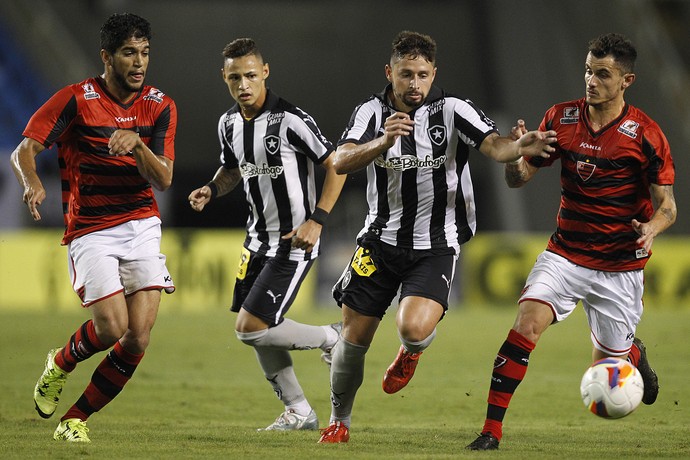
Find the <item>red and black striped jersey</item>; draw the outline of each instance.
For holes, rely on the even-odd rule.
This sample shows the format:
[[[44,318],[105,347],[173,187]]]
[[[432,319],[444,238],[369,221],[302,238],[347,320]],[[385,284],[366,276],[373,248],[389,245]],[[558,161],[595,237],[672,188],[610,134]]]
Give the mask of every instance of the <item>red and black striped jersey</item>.
[[[62,185],[62,202],[65,225],[63,245],[82,235],[133,220],[159,215],[151,184],[139,174],[134,156],[130,155],[116,157],[108,154],[108,141],[113,132],[119,129],[135,130],[154,153],[174,160],[174,143],[177,121],[176,105],[171,98],[152,86],[145,86],[124,106],[108,92],[102,78],[96,77],[65,87],[52,96],[31,118],[23,134],[49,147],[56,142]]]
[[[557,159],[561,159],[561,198],[556,231],[548,242],[547,250],[554,252],[581,266],[604,271],[625,271],[642,269],[651,255],[636,243],[639,236],[632,227],[632,219],[648,222],[654,212],[650,192],[650,184],[672,185],[674,181],[674,166],[668,142],[660,128],[652,119],[636,107],[627,104],[619,117],[597,132],[593,130],[587,116],[587,105],[584,99],[557,104],[547,111],[539,129],[557,131],[557,151],[548,158],[529,158],[530,164],[539,167],[551,165]]]

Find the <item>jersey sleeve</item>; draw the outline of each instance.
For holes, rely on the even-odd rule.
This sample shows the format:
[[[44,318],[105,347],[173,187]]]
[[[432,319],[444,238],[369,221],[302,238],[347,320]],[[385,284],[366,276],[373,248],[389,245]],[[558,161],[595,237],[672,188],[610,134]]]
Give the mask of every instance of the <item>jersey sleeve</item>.
[[[155,121],[150,145],[150,149],[157,155],[162,155],[171,160],[175,160],[175,152],[174,143],[176,134],[177,122],[177,112],[176,105],[171,98],[170,101],[161,111],[158,115]]]
[[[554,145],[556,151],[549,154],[549,158],[539,157],[530,157],[524,159],[531,165],[538,168],[551,166],[556,160],[560,158],[560,149],[558,144]],[[552,106],[545,114],[539,126],[540,131],[556,130],[558,133],[558,128],[560,125],[556,123],[557,117],[557,110],[556,106]]]
[[[337,144],[340,145],[350,143],[359,144],[363,144],[372,140],[378,137],[378,129],[384,122],[380,119],[383,118],[382,113],[375,110],[376,104],[374,103],[375,99],[373,98],[362,103],[355,108],[353,112],[346,128]]]
[[[644,155],[649,159],[649,165],[647,172],[649,182],[659,185],[673,185],[675,177],[675,169],[673,160],[671,154],[670,146],[664,134],[656,123],[654,123],[645,129],[642,144],[642,148]]]
[[[476,106],[469,99],[447,98],[455,102],[453,108],[454,125],[461,140],[472,147],[479,148],[485,138],[490,134],[498,131],[493,120],[486,116],[483,111]]]
[[[23,133],[25,137],[33,139],[39,142],[48,148],[57,141],[66,132],[70,125],[77,115],[77,99],[70,87],[65,87],[57,92],[36,111],[29,121]]]
[[[220,146],[221,148],[220,159],[222,166],[228,169],[233,169],[239,167],[239,162],[233,151],[231,140],[232,134],[232,125],[228,114],[226,113],[220,117],[217,129]]]
[[[289,143],[294,146],[297,150],[303,153],[313,161],[318,164],[322,163],[334,150],[333,144],[322,134],[313,118],[308,114],[300,109],[296,108],[293,114],[294,115],[293,122],[288,127],[286,132]]]

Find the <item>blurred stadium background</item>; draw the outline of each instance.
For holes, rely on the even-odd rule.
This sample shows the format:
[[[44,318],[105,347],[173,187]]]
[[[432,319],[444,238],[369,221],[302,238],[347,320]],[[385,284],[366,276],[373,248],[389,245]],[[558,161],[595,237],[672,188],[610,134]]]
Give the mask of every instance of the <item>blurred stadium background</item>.
[[[655,254],[647,272],[647,306],[674,308],[690,305],[690,219],[687,204],[690,199],[690,128],[690,2],[681,0],[541,0],[371,1],[259,0],[248,2],[213,0],[3,0],[0,4],[0,310],[16,308],[39,310],[73,308],[77,299],[69,289],[64,251],[59,245],[62,224],[56,152],[41,154],[39,168],[50,197],[40,208],[45,220],[34,224],[21,201],[21,193],[9,166],[9,158],[31,114],[58,88],[102,72],[99,57],[99,25],[113,12],[131,11],[150,19],[154,33],[147,82],[175,98],[179,111],[175,180],[171,190],[159,196],[164,222],[164,248],[179,289],[165,304],[164,310],[183,310],[228,304],[246,217],[246,205],[239,189],[215,203],[201,215],[187,207],[187,193],[210,178],[218,166],[217,119],[233,103],[220,77],[222,47],[235,37],[255,37],[271,67],[270,88],[312,114],[327,137],[336,142],[357,103],[386,84],[383,71],[395,33],[408,28],[433,35],[439,45],[437,84],[480,105],[505,134],[519,116],[535,129],[546,109],[554,103],[584,95],[583,64],[588,40],[604,32],[621,32],[638,46],[637,82],[627,93],[627,101],[640,107],[659,123],[671,143],[677,174],[675,190],[680,215],[674,227],[655,244]],[[457,305],[512,304],[535,257],[554,228],[559,189],[557,168],[544,171],[525,189],[509,190],[503,181],[503,168],[475,152],[471,160],[478,212],[478,236],[463,248],[455,293]],[[364,175],[352,174],[324,233],[323,254],[305,291],[306,304],[330,305],[329,290],[346,262],[365,215]]]

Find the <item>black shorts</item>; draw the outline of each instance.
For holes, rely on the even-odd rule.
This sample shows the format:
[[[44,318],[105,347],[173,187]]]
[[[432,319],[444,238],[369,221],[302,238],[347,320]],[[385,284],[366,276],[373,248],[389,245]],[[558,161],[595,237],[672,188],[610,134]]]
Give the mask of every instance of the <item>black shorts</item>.
[[[448,307],[448,300],[455,271],[457,256],[452,248],[437,250],[418,250],[394,247],[366,235],[359,239],[357,248],[349,264],[333,288],[333,296],[339,306],[343,304],[364,315],[382,318],[400,288],[400,300],[408,296],[418,296],[433,300],[442,305],[445,311]]]
[[[274,326],[280,324],[293,302],[302,283],[313,264],[313,260],[303,261],[294,261],[280,257],[266,257],[243,249],[233,295],[233,302],[230,310],[238,313],[241,307],[256,317],[260,318],[270,326]]]

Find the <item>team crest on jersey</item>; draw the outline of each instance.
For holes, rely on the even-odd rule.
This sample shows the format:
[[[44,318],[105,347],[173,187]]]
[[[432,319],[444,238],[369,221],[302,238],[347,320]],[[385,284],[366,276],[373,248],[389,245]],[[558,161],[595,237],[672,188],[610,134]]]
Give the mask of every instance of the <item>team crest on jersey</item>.
[[[637,131],[639,127],[639,123],[632,120],[626,120],[618,127],[618,131],[625,135],[634,139],[637,137]]]
[[[443,145],[446,140],[446,127],[441,125],[435,125],[427,129],[427,131],[430,139],[435,145],[439,146]]]
[[[560,124],[573,124],[578,122],[579,116],[579,107],[567,107],[563,109],[563,116],[560,120]]]
[[[143,97],[144,100],[153,100],[154,102],[161,103],[163,102],[164,93],[159,90],[155,88],[151,88],[148,94]]]
[[[577,161],[577,172],[583,181],[589,180],[593,174],[597,166],[593,164],[587,160],[585,161]]]
[[[100,94],[96,92],[92,83],[85,83],[85,84],[81,86],[84,91],[84,98],[87,100],[100,98]]]
[[[273,135],[268,135],[263,138],[264,147],[267,153],[274,155],[279,152],[281,143],[280,137]]]

